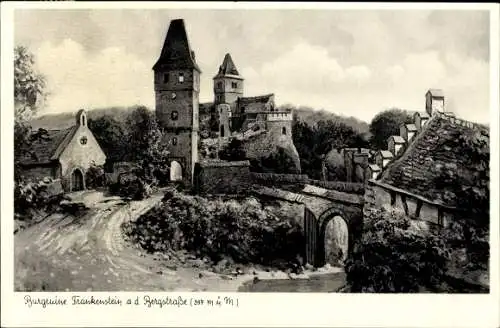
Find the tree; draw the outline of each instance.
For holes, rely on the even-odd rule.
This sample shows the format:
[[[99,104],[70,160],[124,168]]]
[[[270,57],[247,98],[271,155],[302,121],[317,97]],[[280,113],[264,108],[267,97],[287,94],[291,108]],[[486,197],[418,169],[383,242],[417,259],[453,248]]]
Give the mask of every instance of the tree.
[[[238,161],[245,160],[246,158],[246,153],[243,147],[243,144],[241,140],[237,139],[232,139],[228,145],[223,149],[219,151],[219,158],[223,160],[232,161]]]
[[[21,163],[22,157],[31,151],[31,142],[38,137],[43,137],[43,133],[33,134],[32,129],[28,121],[37,111],[40,107],[40,101],[45,99],[47,95],[45,77],[36,71],[34,55],[24,46],[17,46],[14,50],[14,101],[15,111],[14,134],[14,178],[17,184],[22,180],[22,176]]]
[[[388,146],[387,141],[390,136],[400,134],[400,128],[401,124],[405,123],[406,124],[413,123],[413,117],[406,111],[394,108],[381,112],[374,117],[370,125],[371,141],[371,145],[373,149],[378,150],[386,150]]]
[[[291,174],[296,174],[300,173],[297,168],[293,159],[282,147],[278,147],[276,151],[273,152],[266,157],[255,159],[251,161],[251,167],[252,171],[257,172],[268,173]]]
[[[105,115],[95,119],[89,119],[88,122],[89,129],[91,129],[97,141],[107,157],[107,164],[110,165],[117,162],[126,161],[130,154],[128,144],[126,139],[127,137],[125,125],[109,115]]]
[[[33,54],[24,46],[17,46],[14,50],[14,94],[15,116],[16,121],[27,121],[36,113],[40,106],[41,101],[45,100],[47,95],[46,88],[46,78],[35,69],[35,59]]]

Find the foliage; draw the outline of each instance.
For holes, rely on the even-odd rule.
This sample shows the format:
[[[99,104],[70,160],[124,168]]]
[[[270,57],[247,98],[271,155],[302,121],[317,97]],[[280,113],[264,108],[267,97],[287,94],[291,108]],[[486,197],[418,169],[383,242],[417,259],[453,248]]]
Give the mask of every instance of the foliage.
[[[246,153],[243,147],[243,144],[241,140],[234,138],[233,138],[226,147],[219,151],[219,157],[221,160],[234,161],[238,161],[245,160],[246,158]]]
[[[125,173],[122,173],[118,178],[116,183],[110,185],[110,191],[115,194],[119,195],[121,197],[128,198],[132,200],[141,200],[146,198],[150,196],[153,192],[153,188],[139,175],[135,172],[129,172]]]
[[[45,99],[47,94],[46,89],[46,82],[45,77],[38,72],[35,67],[35,59],[33,54],[25,46],[17,46],[14,50],[14,94],[15,116],[15,121],[27,121],[36,113],[40,106],[40,101]]]
[[[107,163],[111,168],[114,163],[126,160],[130,153],[125,125],[113,117],[108,115],[105,115],[94,119],[89,117],[88,126],[93,133],[97,141],[107,157]]]
[[[91,165],[87,170],[85,175],[86,181],[86,185],[87,189],[93,189],[106,186],[106,178],[104,168],[100,166],[95,165]]]
[[[14,188],[14,211],[24,219],[30,219],[35,212],[48,210],[57,205],[62,198],[63,190],[59,182],[55,182],[50,178],[46,178],[37,182],[23,182],[25,181],[16,182]]]
[[[441,167],[435,182],[436,188],[441,189],[447,200],[455,203],[462,209],[462,213],[455,220],[452,227],[445,236],[448,241],[456,247],[463,247],[467,250],[467,254],[471,267],[487,268],[489,257],[489,209],[490,203],[489,180],[489,132],[485,128],[458,135],[445,146],[454,147],[461,155],[461,164],[469,170],[458,170],[456,165],[451,164]]]
[[[393,135],[400,135],[400,128],[401,124],[413,123],[413,118],[409,112],[395,108],[393,108],[388,110],[381,112],[374,117],[371,122],[370,127],[370,132],[372,136],[370,141],[371,145],[374,150],[386,150],[388,146],[388,138]]]
[[[230,257],[235,261],[242,263],[250,263],[270,264],[280,260],[289,263],[295,263],[297,256],[301,254],[303,242],[298,224],[292,219],[285,219],[279,218],[270,211],[262,208],[261,204],[254,199],[246,199],[242,201],[232,200],[210,200],[196,196],[188,196],[175,192],[171,192],[166,195],[162,205],[156,208],[124,228],[128,236],[146,250],[153,252],[185,249],[195,253],[201,257],[206,256],[216,262],[225,257]]]
[[[444,240],[435,234],[412,228],[409,219],[399,212],[381,209],[371,211],[365,219],[362,237],[347,260],[345,266],[347,281],[351,292],[372,292],[381,293],[434,291],[439,290],[441,284],[445,279],[449,254]]]
[[[339,149],[349,147],[367,147],[368,145],[365,135],[357,132],[351,127],[341,122],[330,120],[317,122],[313,127],[295,117],[293,125],[293,140],[300,157],[302,173],[306,174],[314,179],[321,179],[322,173],[322,165],[326,154],[333,149]]]
[[[276,151],[269,154],[268,156],[257,159],[252,159],[250,162],[251,166],[251,170],[254,172],[268,173],[291,174],[300,174],[300,171],[296,167],[295,163],[292,157],[286,152],[284,148],[278,147]]]

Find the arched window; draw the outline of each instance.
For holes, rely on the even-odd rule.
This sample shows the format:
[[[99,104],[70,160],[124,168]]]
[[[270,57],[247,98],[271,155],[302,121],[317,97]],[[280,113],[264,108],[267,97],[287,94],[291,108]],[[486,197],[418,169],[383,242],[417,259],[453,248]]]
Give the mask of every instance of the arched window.
[[[184,75],[183,73],[179,73],[179,75],[178,79],[179,83],[183,83],[184,81]]]
[[[173,145],[177,145],[178,140],[177,139],[176,137],[173,137],[172,142]]]
[[[220,135],[221,137],[225,137],[224,132],[225,134],[224,125],[221,125],[220,128]]]
[[[176,111],[172,111],[171,115],[171,119],[173,120],[177,120],[178,118],[178,112]]]
[[[282,130],[282,134],[285,135],[286,135],[286,127],[283,127]]]

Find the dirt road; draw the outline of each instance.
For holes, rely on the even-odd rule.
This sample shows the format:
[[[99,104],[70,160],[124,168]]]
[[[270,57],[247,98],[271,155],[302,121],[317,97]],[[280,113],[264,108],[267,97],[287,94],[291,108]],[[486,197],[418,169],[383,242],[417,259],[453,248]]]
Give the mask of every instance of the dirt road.
[[[126,241],[122,233],[121,225],[128,220],[134,220],[160,202],[163,196],[159,193],[145,200],[125,203],[118,199],[97,196],[88,213],[79,217],[69,215],[55,214],[35,225],[15,234],[16,290],[75,291],[236,291],[243,283],[254,279],[257,274],[261,279],[272,278],[287,278],[283,272],[272,273],[262,272],[242,275],[235,277],[208,272],[202,268],[174,265],[167,259],[148,254]]]

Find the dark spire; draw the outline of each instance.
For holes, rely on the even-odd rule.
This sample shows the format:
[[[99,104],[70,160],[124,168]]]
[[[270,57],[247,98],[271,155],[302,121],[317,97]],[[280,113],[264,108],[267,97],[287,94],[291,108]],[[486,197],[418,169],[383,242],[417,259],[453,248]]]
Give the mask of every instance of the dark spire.
[[[193,52],[190,47],[183,19],[176,19],[171,21],[169,27],[159,59],[153,67],[153,71],[159,68],[174,69],[195,69],[201,72],[201,71],[195,61]]]
[[[223,62],[219,69],[217,76],[230,75],[234,75],[239,76],[239,72],[238,72],[234,63],[229,53],[227,53],[224,58]]]

